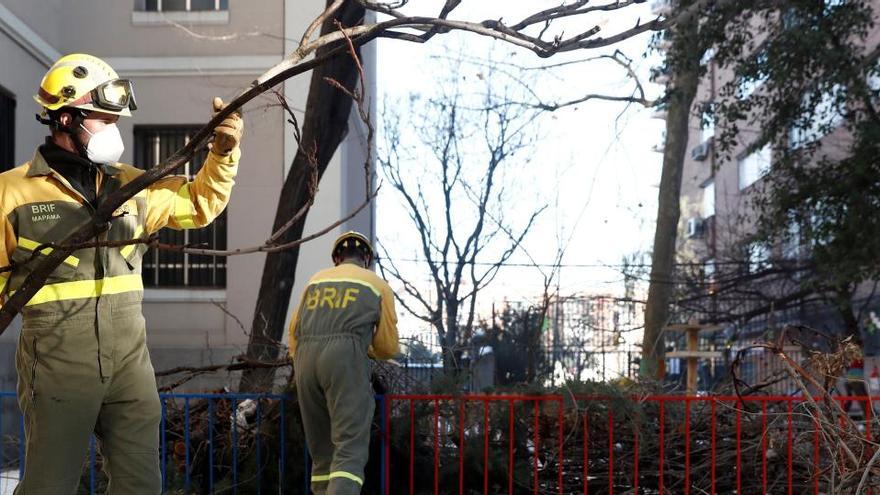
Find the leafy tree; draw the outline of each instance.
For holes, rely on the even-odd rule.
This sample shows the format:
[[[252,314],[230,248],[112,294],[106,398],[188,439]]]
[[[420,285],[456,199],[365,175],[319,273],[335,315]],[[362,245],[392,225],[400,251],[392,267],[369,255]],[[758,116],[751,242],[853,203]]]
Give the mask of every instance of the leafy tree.
[[[877,278],[876,243],[880,241],[876,216],[878,177],[876,154],[878,128],[877,91],[879,49],[867,45],[875,16],[871,2],[823,0],[745,1],[718,1],[702,9],[691,24],[680,22],[656,38],[671,42],[662,71],[669,75],[667,134],[646,319],[643,371],[654,376],[662,360],[662,327],[670,320],[668,309],[674,293],[675,245],[679,219],[680,190],[689,115],[682,115],[682,105],[716,125],[716,150],[720,163],[733,158],[732,153],[742,143],[753,151],[768,145],[773,149],[773,169],[747,197],[749,213],[738,220],[748,234],[743,243],[761,243],[780,253],[783,245],[797,244],[801,251],[795,262],[780,260],[753,273],[727,273],[728,288],[760,294],[761,307],[730,307],[726,320],[746,319],[804,302],[804,297],[820,296],[837,308],[849,332],[857,331],[859,316],[853,303],[864,290],[864,283]],[[712,55],[720,73],[733,75],[724,84],[717,99],[710,103],[694,101],[695,77],[705,77],[708,71],[698,61]],[[683,12],[699,3],[682,0],[674,3],[673,11]],[[781,272],[787,272],[793,284],[776,283]],[[744,245],[728,247],[742,253]],[[713,287],[712,297],[720,296]]]
[[[498,324],[481,322],[481,336],[474,339],[474,345],[489,345],[495,354],[496,384],[501,386],[519,384],[534,381],[539,382],[548,376],[552,370],[552,362],[541,348],[540,337],[545,325],[544,313],[538,306],[521,309],[506,307],[500,315]],[[534,363],[534,376],[530,378],[529,367],[530,360]]]
[[[722,68],[731,68],[736,76],[723,87],[721,100],[711,105],[712,114],[722,130],[717,143],[723,158],[728,158],[735,145],[746,144],[751,151],[770,144],[773,158],[771,169],[748,199],[748,209],[742,221],[755,226],[755,234],[749,241],[776,247],[772,252],[781,253],[781,246],[797,246],[796,257],[789,252],[764,268],[769,272],[785,269],[796,271],[798,284],[791,293],[819,295],[836,309],[848,333],[855,334],[859,328],[858,301],[873,300],[873,289],[865,292],[865,284],[880,279],[880,217],[880,162],[877,158],[880,121],[878,114],[878,49],[869,47],[869,36],[874,26],[874,10],[871,2],[799,1],[784,2],[782,8],[766,9],[744,17],[735,31],[716,29],[716,60]],[[758,85],[758,89],[744,97],[741,88]]]

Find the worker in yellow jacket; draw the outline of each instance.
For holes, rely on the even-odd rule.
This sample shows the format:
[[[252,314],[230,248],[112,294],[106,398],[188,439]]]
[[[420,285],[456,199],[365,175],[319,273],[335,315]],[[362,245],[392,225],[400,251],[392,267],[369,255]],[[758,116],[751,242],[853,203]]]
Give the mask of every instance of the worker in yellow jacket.
[[[16,355],[18,401],[25,421],[26,451],[24,475],[14,493],[28,495],[74,494],[92,431],[97,435],[109,481],[108,494],[160,494],[161,486],[158,453],[161,408],[153,369],[145,341],[145,324],[141,309],[142,294],[141,259],[146,247],[143,243],[112,247],[100,245],[77,250],[55,269],[44,285],[22,310],[23,324]],[[103,199],[144,172],[117,162],[124,148],[116,121],[137,108],[131,82],[120,78],[105,61],[82,53],[61,57],[45,74],[35,99],[44,109],[37,119],[50,127],[51,135],[36,151],[31,161],[0,175],[0,266],[14,265],[13,271],[0,274],[2,294],[14,293],[36,265],[32,261],[52,251],[44,243],[57,243],[90,218]],[[232,115],[218,127],[205,164],[191,183],[183,176],[165,177],[120,206],[106,230],[96,231],[96,240],[112,242],[144,238],[166,226],[177,229],[207,226],[226,206],[236,173],[243,125],[239,115]],[[222,107],[222,100],[214,99],[214,111]]]
[[[313,460],[311,480],[312,493],[334,495],[360,494],[364,479],[364,469],[368,459],[370,433],[374,410],[374,399],[371,387],[369,358],[389,359],[397,355],[399,349],[394,295],[387,283],[368,269],[373,260],[373,250],[368,238],[354,231],[342,235],[335,241],[332,252],[333,267],[319,272],[311,278],[290,323],[289,332],[290,353],[293,358],[296,388],[308,447]]]

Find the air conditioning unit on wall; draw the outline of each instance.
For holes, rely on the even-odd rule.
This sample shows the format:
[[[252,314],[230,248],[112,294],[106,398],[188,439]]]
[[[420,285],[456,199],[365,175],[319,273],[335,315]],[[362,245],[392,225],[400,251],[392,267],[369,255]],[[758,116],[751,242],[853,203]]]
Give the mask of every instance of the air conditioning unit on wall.
[[[705,225],[703,219],[696,217],[692,217],[687,220],[686,227],[686,238],[691,239],[702,237],[705,229]]]
[[[691,156],[693,160],[699,161],[703,161],[708,157],[711,150],[713,140],[710,138],[693,148],[691,152]]]

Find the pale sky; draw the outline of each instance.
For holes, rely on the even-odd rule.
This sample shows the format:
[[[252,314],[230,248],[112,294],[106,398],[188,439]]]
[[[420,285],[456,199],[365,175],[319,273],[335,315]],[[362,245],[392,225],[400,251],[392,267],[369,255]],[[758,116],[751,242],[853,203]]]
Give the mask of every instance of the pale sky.
[[[621,273],[601,265],[619,265],[623,256],[651,250],[662,155],[651,149],[662,142],[663,121],[651,118],[652,111],[634,105],[593,101],[545,115],[537,121],[540,138],[531,152],[529,162],[514,164],[505,179],[516,201],[509,208],[508,222],[518,227],[531,211],[545,204],[549,205],[525,240],[524,247],[539,263],[552,263],[560,242],[556,239],[570,240],[562,265],[590,265],[563,267],[560,288],[562,295],[585,292],[621,294]],[[463,52],[471,56],[513,62],[522,66],[541,66],[590,57],[613,50],[579,52],[542,59],[528,51],[471,34],[439,35],[426,45],[386,40],[379,41],[378,60],[379,115],[383,101],[406,101],[406,96],[435,88],[439,57],[450,57]],[[628,95],[633,87],[621,67],[606,61],[578,64],[541,72],[532,89],[546,102],[573,99],[588,93]],[[380,194],[377,210],[378,241],[390,249],[391,255],[403,259],[419,258],[413,228],[396,192],[386,185]],[[502,270],[492,287],[480,295],[484,310],[493,301],[535,299],[542,292],[542,278],[535,268],[511,266]],[[517,21],[526,13],[559,4],[542,0],[525,2],[484,0],[463,2],[462,12],[451,18],[478,20],[489,18]],[[643,22],[652,18],[647,2],[612,13],[578,19],[579,26],[606,21],[602,33],[607,36],[632,26],[640,16]],[[658,56],[643,57],[651,35],[642,35],[616,47],[633,59],[649,97],[655,97],[661,88],[646,81],[651,63],[657,63]],[[465,83],[479,89],[479,67],[465,66],[459,71]],[[420,264],[403,262],[411,279],[427,282],[427,274]],[[417,7],[432,6],[410,12],[436,12],[438,2],[412,1]],[[415,174],[424,169],[426,164],[414,161],[406,164]],[[529,263],[522,251],[512,258],[510,263]],[[577,26],[568,26],[568,35],[583,29]],[[484,261],[494,261],[489,253]]]

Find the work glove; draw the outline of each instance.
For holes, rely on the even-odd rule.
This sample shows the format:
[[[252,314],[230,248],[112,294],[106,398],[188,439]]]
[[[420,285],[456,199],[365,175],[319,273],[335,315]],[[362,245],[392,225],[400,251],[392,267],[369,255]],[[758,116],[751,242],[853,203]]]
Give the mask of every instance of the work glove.
[[[226,117],[214,130],[214,138],[212,142],[211,149],[215,154],[223,156],[228,156],[234,149],[238,147],[243,133],[244,123],[239,109]],[[213,110],[215,115],[226,106],[220,97],[213,97]]]

